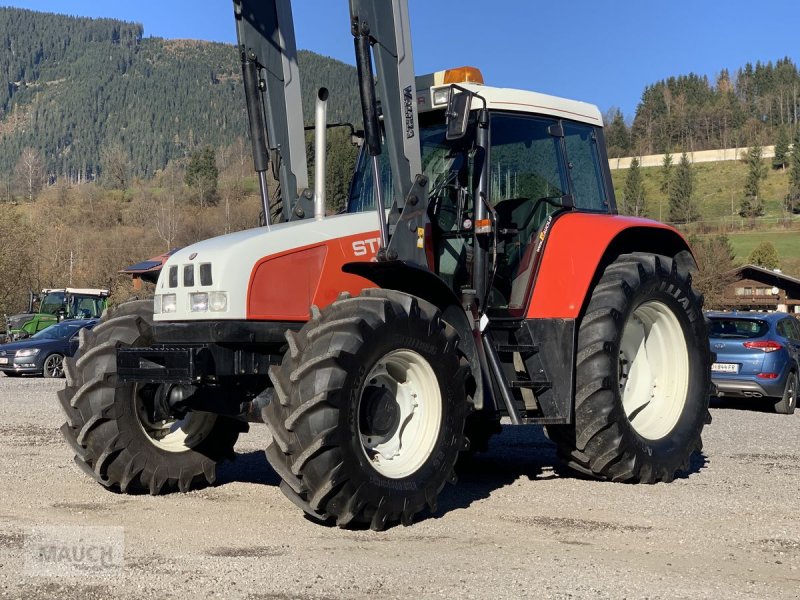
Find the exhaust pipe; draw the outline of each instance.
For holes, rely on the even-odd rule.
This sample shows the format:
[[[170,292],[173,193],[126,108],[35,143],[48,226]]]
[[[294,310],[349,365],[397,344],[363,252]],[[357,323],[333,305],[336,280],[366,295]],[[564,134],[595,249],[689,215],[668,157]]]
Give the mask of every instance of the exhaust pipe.
[[[325,217],[326,201],[325,184],[326,180],[327,128],[327,101],[329,94],[328,88],[322,87],[318,92],[316,104],[315,121],[315,175],[314,218],[319,221]]]

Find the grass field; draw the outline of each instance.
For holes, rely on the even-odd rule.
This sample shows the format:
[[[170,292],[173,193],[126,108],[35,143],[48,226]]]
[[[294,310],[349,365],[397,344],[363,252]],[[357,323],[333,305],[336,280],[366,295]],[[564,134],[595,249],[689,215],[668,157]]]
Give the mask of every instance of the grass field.
[[[726,230],[739,263],[744,265],[755,246],[764,241],[771,241],[778,252],[782,270],[789,275],[800,277],[800,217],[792,216],[790,223],[794,230],[787,230],[785,224],[778,221],[789,217],[783,209],[783,199],[788,191],[788,171],[772,170],[770,160],[765,160],[768,170],[767,178],[762,182],[761,195],[765,203],[765,215],[753,222],[741,219],[738,214],[747,175],[747,166],[741,161],[696,164],[693,168],[695,179],[695,196],[701,216],[700,222],[684,228],[693,232]],[[646,197],[647,216],[658,220],[669,221],[668,199],[660,191],[661,167],[642,168]],[[612,178],[618,200],[622,197],[627,170],[613,170]],[[675,163],[680,160],[679,154],[674,156]]]
[[[695,178],[695,197],[698,203],[702,221],[708,221],[711,226],[723,219],[734,219],[738,221],[738,213],[744,190],[748,167],[741,161],[728,161],[715,163],[701,163],[693,166]],[[788,191],[788,171],[775,170],[771,168],[771,160],[764,160],[765,164],[769,167],[767,178],[762,182],[761,195],[765,202],[765,217],[779,217],[783,215],[782,203]],[[649,217],[665,221],[669,219],[669,210],[667,198],[660,191],[661,167],[641,168],[645,188],[647,212]],[[628,170],[612,170],[612,178],[617,198],[621,199]],[[680,155],[673,155],[676,164],[680,159]]]
[[[769,241],[775,246],[779,256],[782,270],[789,275],[800,277],[800,231],[780,231],[762,232],[755,232],[733,233],[728,235],[735,252],[737,259],[740,263],[746,263],[748,257],[754,248],[762,242]]]

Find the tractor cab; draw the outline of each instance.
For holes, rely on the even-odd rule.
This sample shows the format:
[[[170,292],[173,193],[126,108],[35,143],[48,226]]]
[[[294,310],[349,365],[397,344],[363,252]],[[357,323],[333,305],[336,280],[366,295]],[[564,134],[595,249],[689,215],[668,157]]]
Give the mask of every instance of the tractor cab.
[[[472,283],[474,232],[495,233],[491,248],[493,275],[486,306],[490,316],[519,315],[525,310],[537,256],[543,243],[554,215],[570,211],[609,214],[616,210],[603,139],[602,119],[595,106],[538,93],[485,86],[481,72],[471,66],[416,77],[419,113],[419,136],[423,173],[428,179],[428,208],[433,244],[433,270],[458,294]],[[475,205],[483,157],[478,141],[478,109],[469,112],[464,135],[453,139],[448,132],[448,105],[453,85],[487,104],[489,119],[488,182],[485,202],[490,224],[475,221]],[[375,211],[375,189],[369,154],[365,147],[359,158],[350,189],[348,212]],[[385,153],[380,155],[381,188],[388,199],[392,197],[392,175]]]

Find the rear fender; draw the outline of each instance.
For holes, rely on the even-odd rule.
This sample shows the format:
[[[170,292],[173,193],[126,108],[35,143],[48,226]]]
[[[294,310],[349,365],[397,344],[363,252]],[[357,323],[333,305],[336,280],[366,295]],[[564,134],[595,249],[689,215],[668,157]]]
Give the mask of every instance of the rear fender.
[[[469,361],[476,388],[472,396],[472,402],[476,410],[483,408],[483,389],[478,350],[479,334],[474,329],[456,294],[440,277],[428,270],[402,261],[382,261],[380,262],[353,262],[345,264],[341,269],[346,273],[359,276],[372,282],[378,287],[403,292],[424,299],[437,307],[442,313],[443,319],[458,331],[460,339],[459,346]]]
[[[646,252],[674,257],[683,268],[694,269],[694,261],[688,243],[678,231],[667,225],[646,219],[585,213],[566,213],[556,219],[548,236],[527,310],[527,319],[555,318],[564,319],[578,319],[587,303],[589,294],[607,266],[622,254],[634,252]]]

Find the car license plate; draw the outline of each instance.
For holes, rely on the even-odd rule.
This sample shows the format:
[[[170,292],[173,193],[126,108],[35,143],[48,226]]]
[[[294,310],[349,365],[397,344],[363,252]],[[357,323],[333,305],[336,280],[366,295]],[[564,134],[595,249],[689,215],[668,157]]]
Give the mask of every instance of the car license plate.
[[[9,362],[9,358],[5,357],[0,357],[0,364],[8,364]]]
[[[739,364],[733,363],[713,363],[711,367],[711,372],[726,373],[738,373],[739,369]]]

